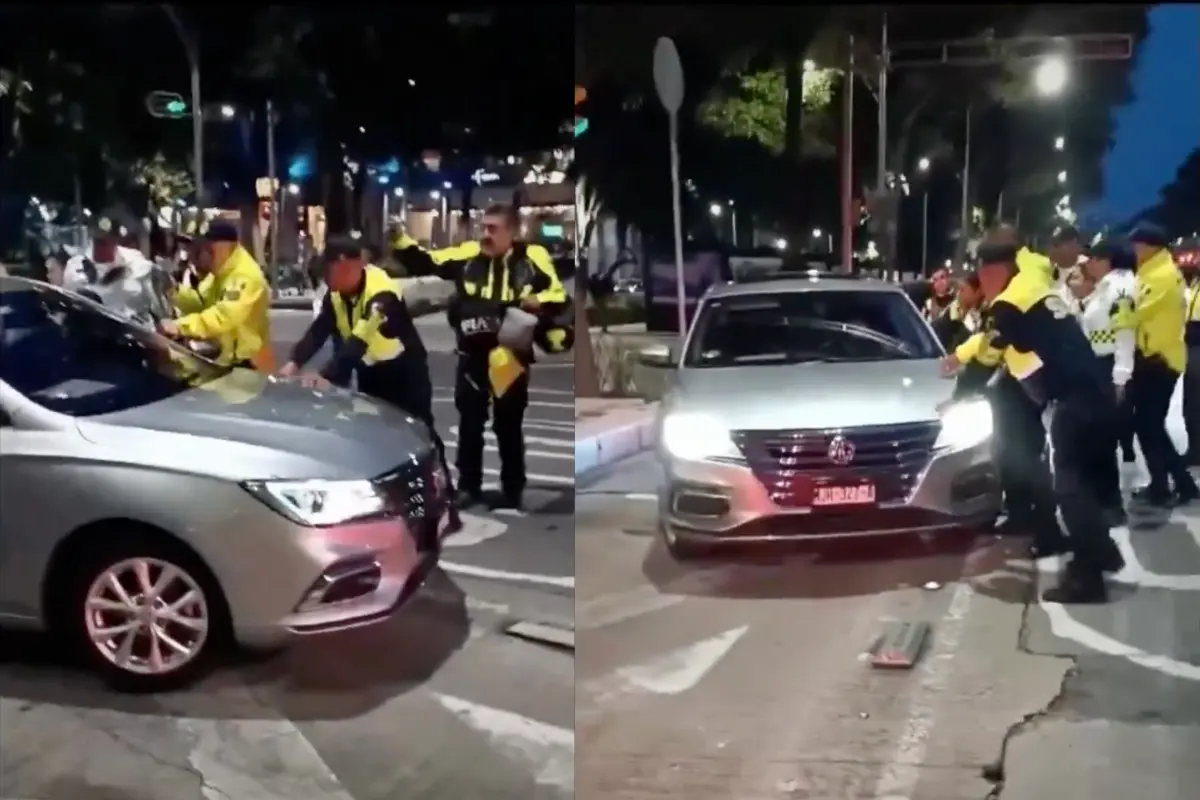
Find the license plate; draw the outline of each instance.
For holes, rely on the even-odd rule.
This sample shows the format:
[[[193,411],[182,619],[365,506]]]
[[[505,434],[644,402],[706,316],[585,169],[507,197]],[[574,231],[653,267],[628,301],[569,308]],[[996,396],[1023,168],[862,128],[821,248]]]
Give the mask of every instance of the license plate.
[[[813,487],[812,504],[816,506],[865,505],[875,503],[876,493],[874,483],[858,483],[847,485],[824,485]]]

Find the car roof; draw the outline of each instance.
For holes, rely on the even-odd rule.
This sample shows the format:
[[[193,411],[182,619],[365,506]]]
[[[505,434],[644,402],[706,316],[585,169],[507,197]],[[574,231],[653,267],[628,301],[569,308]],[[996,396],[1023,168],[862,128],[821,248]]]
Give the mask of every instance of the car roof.
[[[718,298],[781,293],[840,291],[878,293],[882,292],[903,293],[903,288],[899,285],[883,281],[842,274],[820,272],[815,274],[801,273],[796,277],[762,279],[714,284],[707,293],[710,298]]]

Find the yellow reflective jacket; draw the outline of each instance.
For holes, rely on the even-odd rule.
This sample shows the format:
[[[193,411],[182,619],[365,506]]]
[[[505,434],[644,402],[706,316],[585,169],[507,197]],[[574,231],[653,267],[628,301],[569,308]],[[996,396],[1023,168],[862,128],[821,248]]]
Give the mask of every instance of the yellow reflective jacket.
[[[269,327],[270,290],[261,269],[249,253],[239,245],[224,264],[211,275],[212,281],[206,292],[202,281],[199,293],[203,306],[201,310],[186,314],[175,322],[184,337],[217,342],[221,349],[216,361],[226,365],[244,361],[252,362],[259,370],[269,371],[273,368]]]
[[[1055,281],[1055,269],[1053,263],[1049,257],[1035,252],[1024,246],[1018,251],[1016,259],[1017,268],[1020,273],[1043,280],[1047,285],[1052,285]]]
[[[352,337],[361,339],[366,346],[363,364],[372,365],[393,360],[405,351],[402,342],[397,338],[388,338],[381,329],[385,320],[379,311],[370,309],[371,300],[381,293],[390,292],[400,296],[400,288],[383,269],[369,264],[364,271],[364,286],[355,303],[349,309],[344,298],[337,292],[331,292],[327,298],[333,310],[339,338],[344,342]]]
[[[1164,248],[1152,256],[1137,269],[1134,308],[1138,354],[1143,357],[1160,359],[1175,372],[1185,372],[1187,360],[1186,346],[1184,341],[1187,309],[1186,284],[1169,250]]]

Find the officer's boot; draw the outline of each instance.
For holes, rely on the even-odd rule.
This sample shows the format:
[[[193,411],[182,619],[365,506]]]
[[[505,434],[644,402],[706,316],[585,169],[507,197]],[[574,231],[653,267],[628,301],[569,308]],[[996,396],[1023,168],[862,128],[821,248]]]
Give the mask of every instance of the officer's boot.
[[[1043,601],[1064,604],[1102,604],[1108,602],[1108,593],[1103,573],[1097,571],[1076,566],[1076,562],[1073,560],[1062,572],[1057,586],[1045,590],[1042,594]]]

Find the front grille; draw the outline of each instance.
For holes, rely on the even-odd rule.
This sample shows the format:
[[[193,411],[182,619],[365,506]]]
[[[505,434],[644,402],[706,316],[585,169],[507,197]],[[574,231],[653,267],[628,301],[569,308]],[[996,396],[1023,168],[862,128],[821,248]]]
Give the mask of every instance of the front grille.
[[[403,517],[408,523],[419,523],[439,514],[441,505],[445,501],[444,490],[438,478],[439,465],[435,454],[431,452],[422,458],[414,457],[390,472],[375,479],[374,483],[384,498],[388,514]]]
[[[797,477],[810,477],[817,483],[837,484],[868,480],[875,484],[877,503],[902,501],[911,490],[916,479],[927,464],[940,430],[939,422],[917,422],[841,429],[761,431],[746,430],[733,432],[733,438],[753,471],[778,506],[791,507],[805,505],[805,499],[797,497],[792,490]],[[831,455],[831,450],[839,451],[842,456],[851,454],[845,463],[837,463]]]

